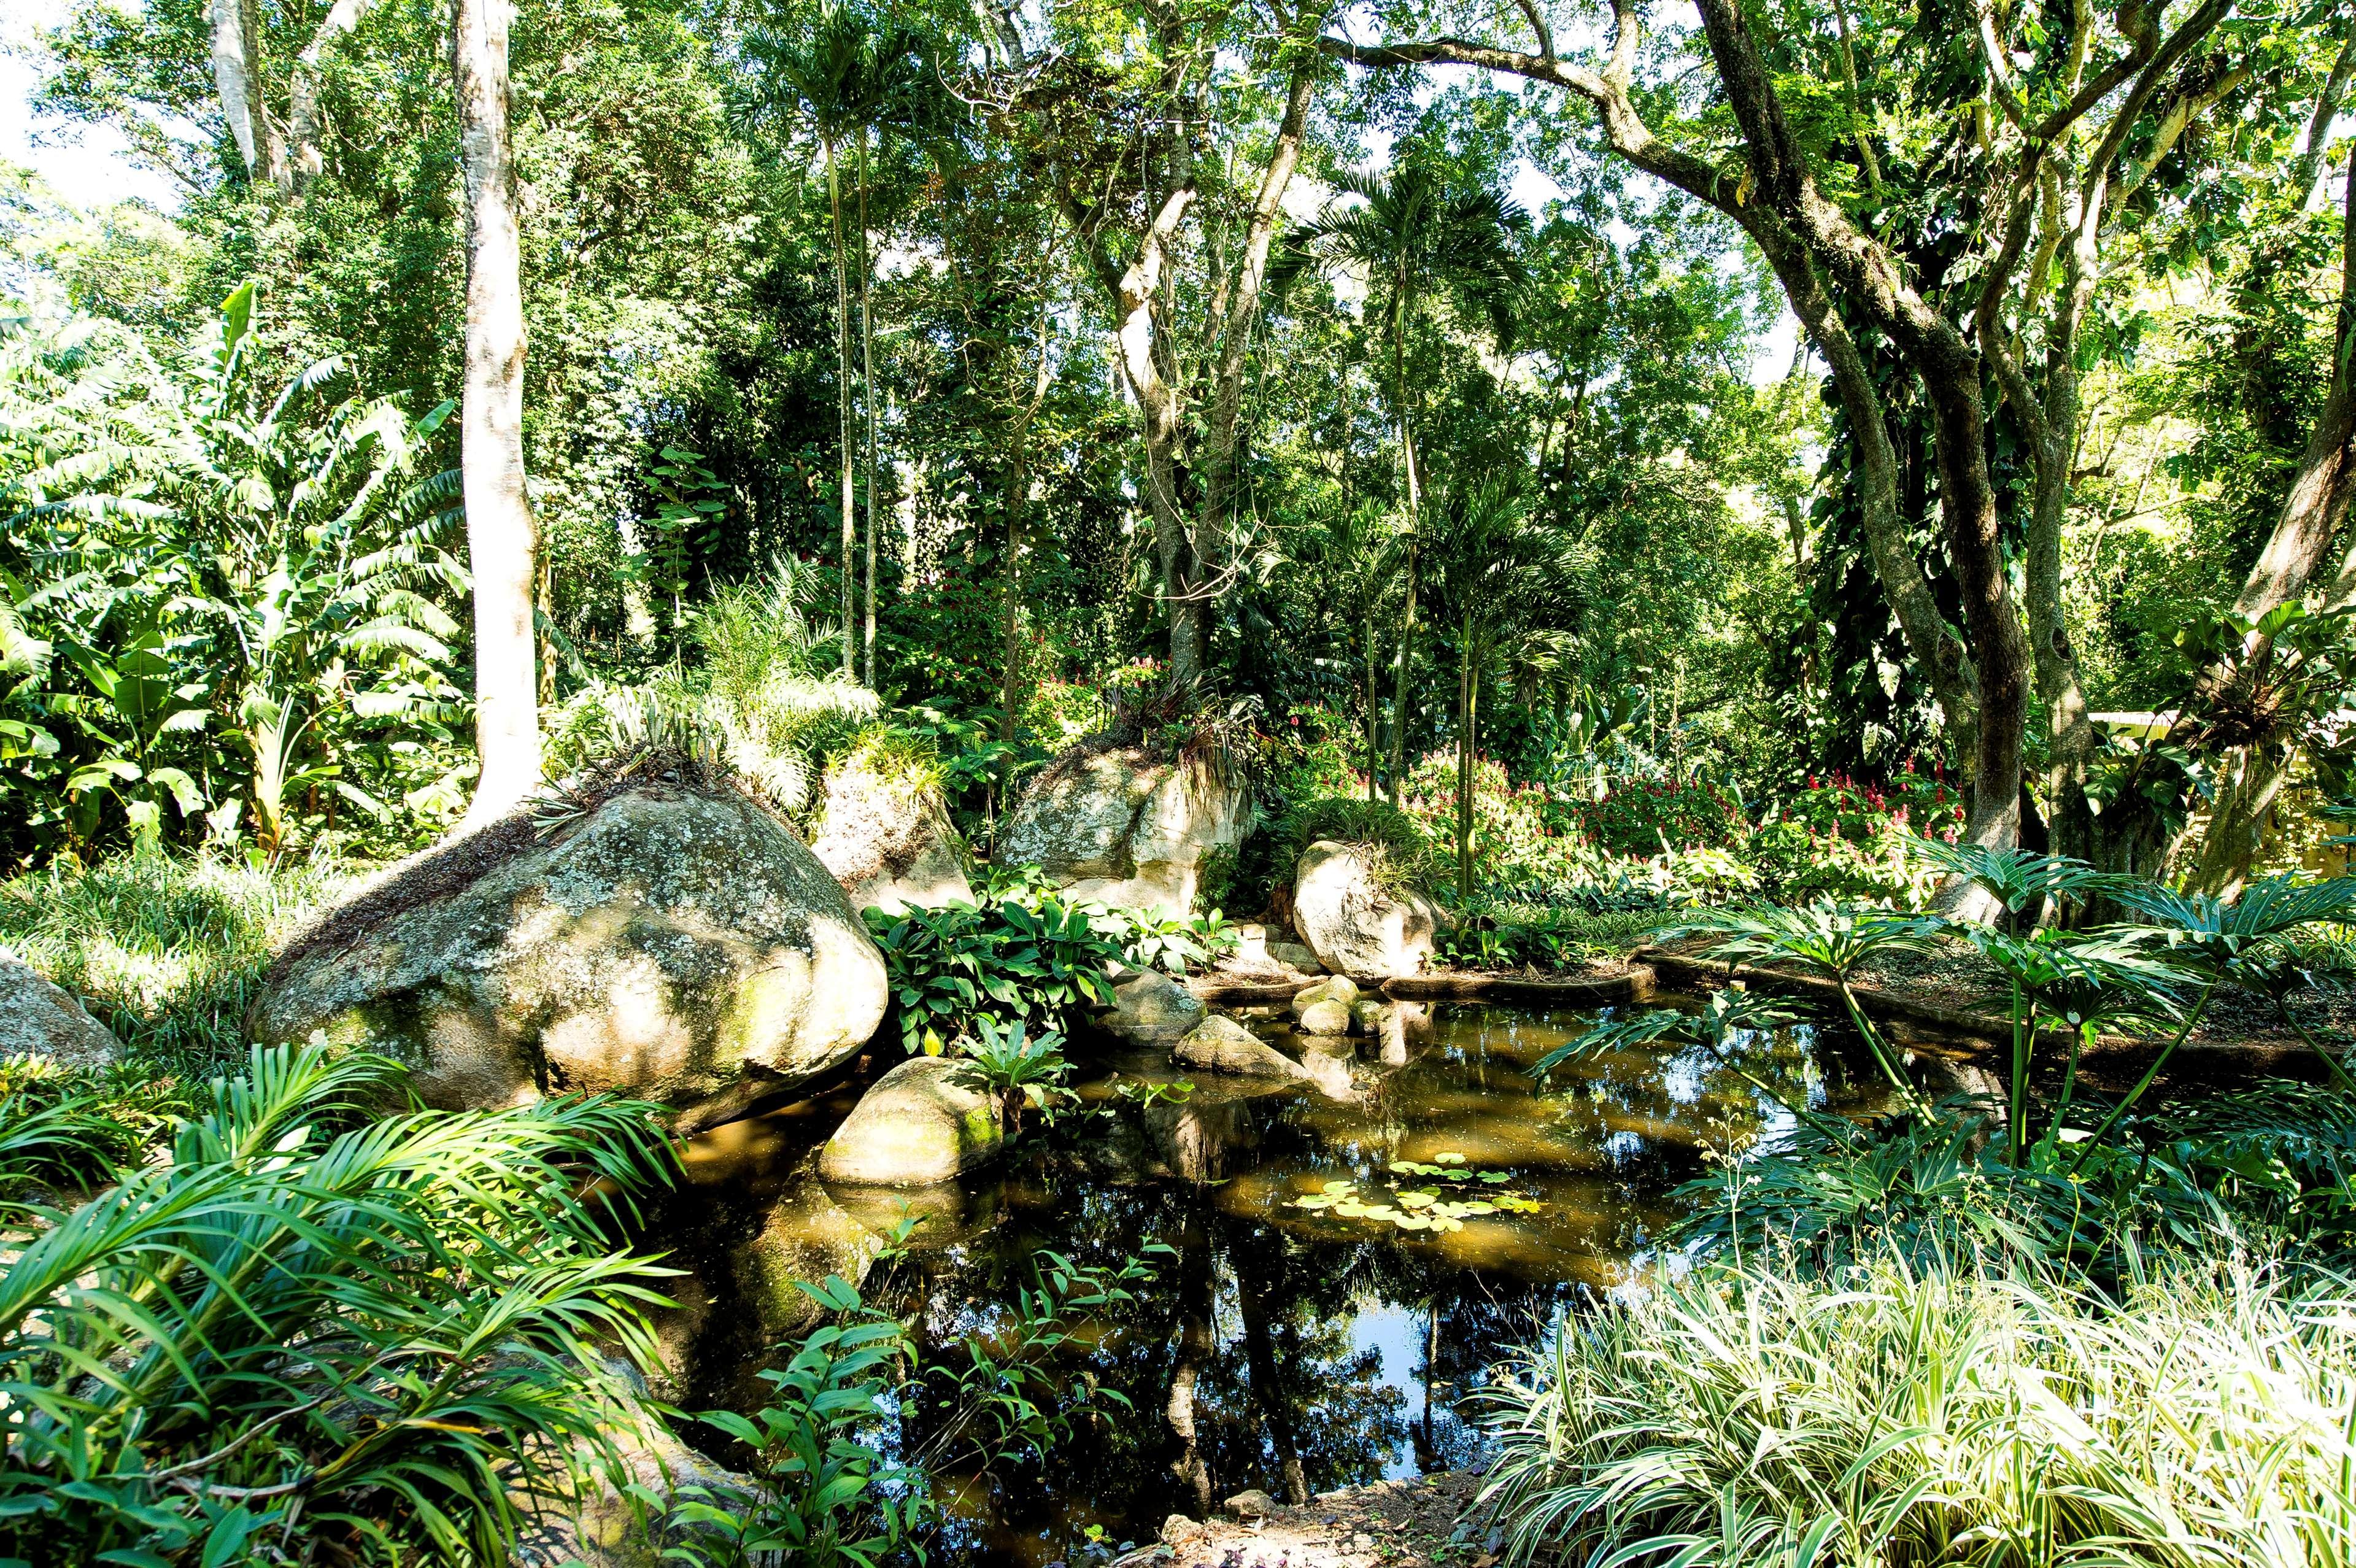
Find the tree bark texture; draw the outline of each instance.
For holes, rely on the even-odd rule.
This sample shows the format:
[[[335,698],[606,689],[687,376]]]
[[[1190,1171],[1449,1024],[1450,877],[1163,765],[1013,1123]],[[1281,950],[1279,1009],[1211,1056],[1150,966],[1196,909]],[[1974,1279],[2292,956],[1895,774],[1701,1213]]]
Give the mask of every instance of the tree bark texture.
[[[522,428],[526,333],[521,299],[519,244],[509,122],[508,38],[512,6],[509,0],[457,0],[454,38],[454,75],[460,121],[461,162],[467,203],[468,259],[465,326],[465,381],[461,413],[462,482],[473,583],[478,778],[467,821],[477,825],[508,814],[537,787],[541,767],[533,605],[537,529],[527,494]]]

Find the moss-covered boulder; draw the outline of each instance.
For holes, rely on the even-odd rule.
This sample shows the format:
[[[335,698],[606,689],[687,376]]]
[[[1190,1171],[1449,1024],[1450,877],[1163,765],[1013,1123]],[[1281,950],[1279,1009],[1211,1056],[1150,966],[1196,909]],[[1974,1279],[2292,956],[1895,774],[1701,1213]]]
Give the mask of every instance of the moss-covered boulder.
[[[819,1153],[819,1172],[830,1183],[913,1187],[948,1181],[996,1157],[1004,1144],[998,1107],[981,1086],[970,1064],[961,1058],[917,1057],[892,1069],[868,1090]]]
[[[1001,866],[1037,865],[1075,897],[1168,916],[1191,914],[1203,864],[1216,852],[1234,852],[1250,826],[1250,799],[1238,771],[1213,760],[1154,761],[1140,748],[1069,751],[1037,775],[999,832],[993,855]]]
[[[678,1106],[689,1130],[727,1120],[755,1100],[805,1085],[860,1050],[881,1019],[887,997],[884,961],[839,886],[788,827],[744,795],[685,758],[652,757],[550,805],[443,844],[392,869],[296,935],[273,963],[248,1020],[254,1038],[271,1044],[322,1034],[331,1045],[383,1051],[413,1064],[418,1091],[431,1103],[452,1108],[515,1104],[549,1092],[611,1090]]]
[[[905,764],[886,751],[867,746],[841,759],[827,773],[811,853],[836,878],[854,911],[875,908],[896,916],[910,908],[934,908],[952,901],[971,901],[973,897],[962,842],[949,818],[932,768]]]
[[[1387,875],[1380,852],[1363,845],[1321,840],[1306,847],[1299,859],[1291,902],[1295,927],[1325,969],[1366,982],[1419,972],[1433,951],[1441,912],[1426,895]]]
[[[80,1001],[7,953],[0,951],[0,1058],[28,1056],[69,1069],[97,1070],[112,1065],[122,1048],[115,1036],[90,1015]]]

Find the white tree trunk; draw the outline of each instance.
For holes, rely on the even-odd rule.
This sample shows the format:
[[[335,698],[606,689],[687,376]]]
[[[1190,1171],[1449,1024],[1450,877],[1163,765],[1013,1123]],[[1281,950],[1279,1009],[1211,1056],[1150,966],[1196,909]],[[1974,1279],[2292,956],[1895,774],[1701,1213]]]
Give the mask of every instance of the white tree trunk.
[[[210,0],[211,60],[214,79],[226,123],[249,177],[256,173],[261,139],[257,136],[252,76],[241,0]]]
[[[508,42],[512,0],[456,0],[453,72],[460,114],[462,166],[468,204],[468,266],[466,307],[465,380],[461,413],[463,486],[474,586],[477,748],[481,769],[466,823],[477,827],[508,814],[537,787],[541,769],[533,606],[536,525],[528,501],[521,428],[526,337],[519,282],[519,246],[509,124]]]
[[[324,169],[317,100],[319,66],[326,51],[337,39],[352,31],[372,7],[375,0],[337,0],[312,39],[296,59],[290,83],[289,134],[293,180],[299,186],[306,183]]]

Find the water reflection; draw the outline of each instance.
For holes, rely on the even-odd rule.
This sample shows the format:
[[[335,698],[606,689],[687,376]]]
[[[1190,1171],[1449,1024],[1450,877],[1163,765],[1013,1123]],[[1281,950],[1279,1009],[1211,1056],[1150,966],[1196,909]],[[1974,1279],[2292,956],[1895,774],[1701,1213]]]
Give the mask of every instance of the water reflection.
[[[1477,1440],[1458,1411],[1503,1348],[1537,1336],[1589,1294],[1622,1284],[1670,1216],[1667,1190],[1701,1169],[1703,1149],[1782,1130],[1790,1113],[1703,1052],[1623,1051],[1571,1065],[1540,1093],[1526,1073],[1537,1058],[1588,1027],[1590,1015],[1442,1005],[1425,1026],[1373,1041],[1312,1086],[1201,1079],[1183,1101],[1168,1098],[1173,1075],[1145,1061],[1108,1060],[1076,1112],[984,1182],[912,1194],[829,1187],[809,1173],[813,1146],[849,1109],[852,1092],[706,1135],[690,1153],[688,1187],[654,1223],[691,1273],[664,1334],[686,1407],[748,1403],[772,1346],[809,1326],[815,1310],[791,1282],[841,1273],[942,1348],[1002,1320],[1040,1248],[1108,1271],[1151,1254],[1156,1277],[1109,1331],[1066,1348],[1061,1377],[1117,1391],[1129,1402],[1029,1470],[951,1477],[943,1498],[958,1520],[950,1555],[1014,1564],[1074,1559],[1087,1525],[1102,1524],[1112,1541],[1150,1537],[1168,1512],[1202,1513],[1248,1486],[1283,1498],[1471,1462]],[[1294,1207],[1329,1183],[1406,1186],[1390,1166],[1441,1159],[1506,1176],[1534,1211],[1467,1214],[1457,1230],[1403,1231],[1384,1221]],[[1794,1102],[1847,1109],[1860,1081],[1804,1029],[1754,1041],[1744,1065]],[[879,1269],[884,1235],[905,1213],[922,1217],[906,1254]],[[923,1443],[928,1412],[896,1412],[904,1452]],[[1280,1018],[1252,1026],[1299,1053]]]

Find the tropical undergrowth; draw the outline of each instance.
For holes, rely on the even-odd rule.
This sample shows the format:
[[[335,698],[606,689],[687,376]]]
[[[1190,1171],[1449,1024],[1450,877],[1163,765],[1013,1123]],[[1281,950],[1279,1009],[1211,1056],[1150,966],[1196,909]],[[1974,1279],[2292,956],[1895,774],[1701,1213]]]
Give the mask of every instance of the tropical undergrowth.
[[[242,1021],[275,943],[333,896],[346,875],[330,865],[291,858],[249,865],[209,854],[192,857],[145,847],[83,867],[60,860],[0,885],[0,944],[75,994],[146,1065],[150,1076],[200,1080],[243,1056]]]
[[[1864,962],[1952,933],[1936,918],[1826,906],[1713,913],[1692,923],[1719,957],[1796,967],[1832,983],[1848,1023],[1891,1079],[1889,1112],[1859,1121],[1786,1103],[1784,1129],[1678,1191],[1687,1216],[1661,1237],[1666,1266],[1528,1350],[1487,1392],[1499,1457],[1487,1490],[1507,1525],[1507,1559],[1665,1564],[2339,1563],[2356,1542],[2356,1290],[2351,1288],[2356,1095],[2328,1041],[2309,1039],[2327,1081],[2169,1094],[2154,1087],[2222,984],[2283,999],[2307,929],[2346,918],[2351,885],[2269,879],[2224,900],[2121,883],[2055,857],[1939,847],[1923,852],[1979,886],[1998,908],[1995,924],[1961,932],[2005,979],[2014,1048],[1994,1095],[1933,1105],[1912,1084],[1848,985]],[[1697,1010],[1662,1009],[1610,1018],[1536,1064],[1667,1041],[1704,1049],[1772,1101],[1777,1092],[1746,1065],[1761,1036],[1794,1020],[1785,1004],[1730,989]],[[2125,1094],[2096,1095],[2077,1080],[2082,1047],[2115,1028],[2146,1035],[2152,1063]],[[2138,925],[2075,933],[2032,928],[2037,908],[2100,893],[2140,915]]]
[[[506,1112],[444,1112],[404,1109],[393,1063],[308,1047],[254,1049],[242,1070],[207,1084],[159,1158],[125,1165],[119,1144],[71,1123],[80,1108],[15,1093],[0,1105],[0,1172],[12,1188],[0,1225],[15,1259],[0,1281],[0,1392],[11,1412],[0,1471],[0,1559],[28,1563],[503,1563],[533,1497],[557,1507],[606,1467],[641,1413],[614,1354],[643,1369],[656,1356],[646,1317],[662,1273],[608,1241],[605,1208],[668,1177],[668,1153],[649,1107],[612,1099],[562,1099]],[[60,1175],[112,1182],[70,1208],[40,1196]]]

